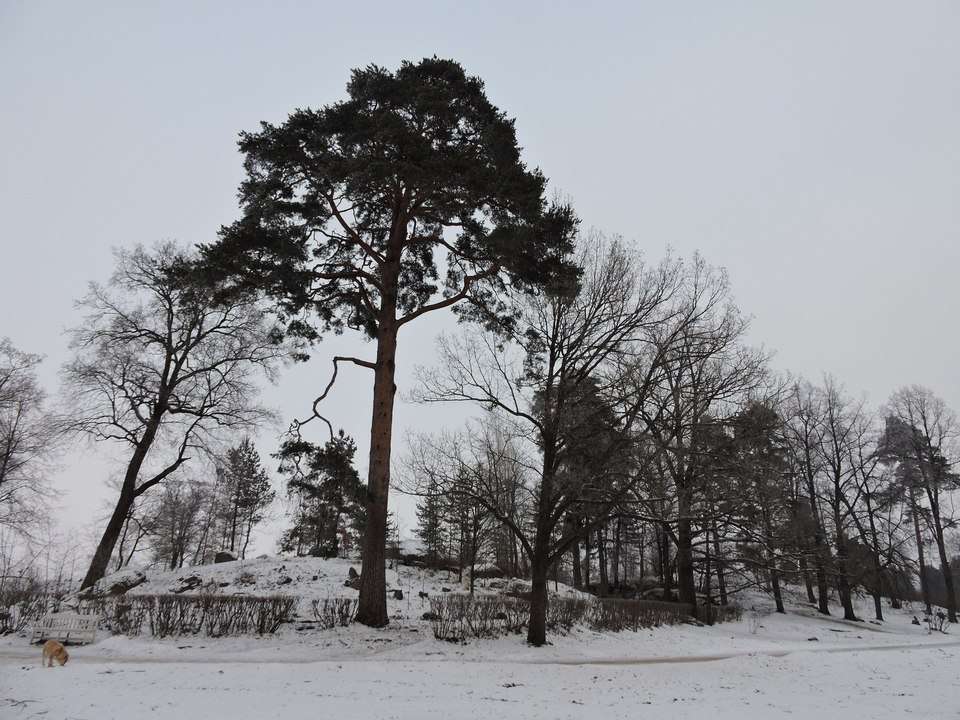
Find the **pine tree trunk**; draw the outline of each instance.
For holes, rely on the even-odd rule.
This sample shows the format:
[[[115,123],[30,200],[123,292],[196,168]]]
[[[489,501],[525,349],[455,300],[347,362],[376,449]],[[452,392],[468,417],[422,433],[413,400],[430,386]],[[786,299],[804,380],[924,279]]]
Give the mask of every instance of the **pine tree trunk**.
[[[368,503],[362,555],[362,570],[356,622],[372,627],[385,627],[389,621],[387,612],[385,572],[390,466],[395,388],[396,327],[393,323],[386,325],[381,321],[375,372],[367,496]]]

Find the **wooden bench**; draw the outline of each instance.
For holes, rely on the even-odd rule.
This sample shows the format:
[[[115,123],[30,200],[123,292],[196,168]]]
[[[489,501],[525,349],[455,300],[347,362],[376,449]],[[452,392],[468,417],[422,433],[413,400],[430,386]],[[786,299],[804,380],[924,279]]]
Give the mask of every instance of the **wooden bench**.
[[[34,628],[31,642],[35,643],[50,639],[58,640],[63,643],[71,642],[78,643],[90,643],[94,642],[99,619],[99,615],[83,615],[72,613],[53,613],[44,616],[40,622]]]

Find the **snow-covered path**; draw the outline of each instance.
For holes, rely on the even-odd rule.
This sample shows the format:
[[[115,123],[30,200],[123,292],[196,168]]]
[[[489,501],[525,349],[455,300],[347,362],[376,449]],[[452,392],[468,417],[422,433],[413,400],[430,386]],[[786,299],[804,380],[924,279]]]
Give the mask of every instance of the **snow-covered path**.
[[[686,719],[800,717],[882,718],[889,717],[960,718],[960,691],[956,682],[960,648],[933,645],[893,650],[889,648],[830,653],[821,651],[797,652],[781,657],[758,653],[699,663],[674,664],[671,657],[646,665],[466,661],[456,658],[412,662],[384,660],[250,663],[215,660],[208,663],[137,661],[70,663],[64,668],[41,668],[38,661],[23,665],[7,658],[0,661],[0,718],[18,719],[59,717],[68,720],[138,719],[179,720],[226,718],[237,720],[320,718],[513,718],[682,717]]]

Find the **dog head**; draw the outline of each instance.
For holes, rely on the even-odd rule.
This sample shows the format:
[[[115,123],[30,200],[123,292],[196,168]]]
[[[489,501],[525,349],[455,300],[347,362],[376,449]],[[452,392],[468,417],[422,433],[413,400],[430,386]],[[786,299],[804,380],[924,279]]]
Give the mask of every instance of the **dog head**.
[[[55,657],[56,661],[58,662],[61,667],[65,665],[69,659],[69,655],[66,649],[62,649]]]

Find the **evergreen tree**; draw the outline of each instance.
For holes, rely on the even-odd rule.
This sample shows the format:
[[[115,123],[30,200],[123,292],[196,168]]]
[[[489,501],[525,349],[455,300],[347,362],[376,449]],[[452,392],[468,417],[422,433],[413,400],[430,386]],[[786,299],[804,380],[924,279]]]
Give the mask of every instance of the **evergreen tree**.
[[[446,534],[445,529],[446,520],[445,513],[445,503],[440,482],[432,474],[426,482],[421,500],[417,503],[416,514],[418,524],[414,534],[422,543],[428,566],[435,566],[440,560],[444,554],[446,544],[445,539]]]
[[[219,242],[205,249],[208,268],[216,277],[231,277],[239,288],[255,288],[276,299],[290,333],[313,340],[326,330],[356,329],[377,342],[375,359],[336,358],[374,371],[368,485],[369,498],[358,621],[369,626],[387,625],[385,559],[398,333],[402,326],[427,313],[451,306],[467,317],[475,307],[491,310],[501,323],[507,319],[501,303],[507,289],[528,289],[566,281],[577,273],[567,262],[575,221],[569,207],[547,209],[544,176],[521,163],[513,122],[487,100],[481,79],[468,76],[457,62],[430,57],[418,63],[404,62],[396,73],[374,65],[354,72],[347,88],[349,99],[317,110],[297,110],[280,126],[263,123],[260,132],[243,134],[240,143],[248,176],[240,188],[243,217],[223,232]]]
[[[237,446],[230,448],[224,462],[216,467],[222,495],[221,505],[217,511],[221,526],[222,548],[245,555],[252,529],[263,520],[266,509],[271,505],[276,495],[251,439],[247,437]]]
[[[287,486],[289,496],[297,501],[293,525],[285,533],[281,541],[281,550],[325,557],[336,557],[344,546],[344,538],[361,538],[366,514],[366,499],[365,492],[353,463],[356,450],[356,443],[342,431],[321,447],[302,440],[293,440],[284,443],[276,457],[281,460],[280,471],[289,475]]]

